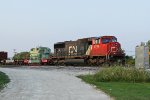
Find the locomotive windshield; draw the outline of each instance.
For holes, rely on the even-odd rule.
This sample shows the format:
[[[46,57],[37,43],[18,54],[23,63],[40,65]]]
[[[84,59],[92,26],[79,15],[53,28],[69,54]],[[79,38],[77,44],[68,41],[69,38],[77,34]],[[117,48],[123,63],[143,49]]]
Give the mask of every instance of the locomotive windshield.
[[[114,36],[112,39],[112,42],[117,42],[117,40]]]
[[[112,40],[109,38],[102,38],[102,43],[105,44],[110,42]]]

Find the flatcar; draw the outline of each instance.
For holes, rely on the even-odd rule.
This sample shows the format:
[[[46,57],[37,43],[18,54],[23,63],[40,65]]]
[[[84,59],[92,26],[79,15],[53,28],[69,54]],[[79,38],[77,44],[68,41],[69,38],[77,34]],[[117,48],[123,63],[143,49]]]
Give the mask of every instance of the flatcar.
[[[124,60],[125,54],[123,50],[121,49],[121,45],[118,41],[117,43],[117,38],[114,36],[102,36],[100,37],[92,37],[79,39],[75,41],[71,41],[59,42],[54,44],[54,55],[52,58],[53,64],[59,65],[70,64],[80,64],[95,65],[99,65],[107,63],[108,64],[113,64],[115,63],[124,64]]]

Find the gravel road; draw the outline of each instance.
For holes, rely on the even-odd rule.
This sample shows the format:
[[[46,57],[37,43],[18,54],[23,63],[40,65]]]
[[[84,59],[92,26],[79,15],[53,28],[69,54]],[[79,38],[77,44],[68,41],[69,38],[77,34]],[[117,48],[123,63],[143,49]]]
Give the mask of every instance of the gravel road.
[[[81,81],[81,79],[76,78],[75,75],[79,74],[79,71],[59,70],[42,70],[38,69],[22,68],[0,68],[0,71],[5,72],[10,77],[11,81],[5,89],[0,92],[0,100],[110,100],[110,97],[105,94],[102,92],[95,89],[91,86]],[[81,69],[80,73],[84,73],[83,69],[82,71]]]

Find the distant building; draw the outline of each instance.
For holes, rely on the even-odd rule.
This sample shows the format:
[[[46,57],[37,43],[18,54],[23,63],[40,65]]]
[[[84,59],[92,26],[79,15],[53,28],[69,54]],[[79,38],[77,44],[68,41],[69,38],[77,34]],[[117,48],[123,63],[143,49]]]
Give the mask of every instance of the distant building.
[[[137,68],[148,69],[149,67],[149,49],[148,45],[144,44],[146,43],[141,43],[141,45],[140,46],[136,46],[135,51],[135,67]]]

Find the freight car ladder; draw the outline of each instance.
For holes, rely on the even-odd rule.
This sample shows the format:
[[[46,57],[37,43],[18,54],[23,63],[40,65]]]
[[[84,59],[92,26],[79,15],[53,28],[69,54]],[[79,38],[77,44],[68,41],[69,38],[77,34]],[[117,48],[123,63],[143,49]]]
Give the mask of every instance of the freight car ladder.
[[[91,49],[91,45],[90,45],[86,53],[86,55],[90,55]]]

